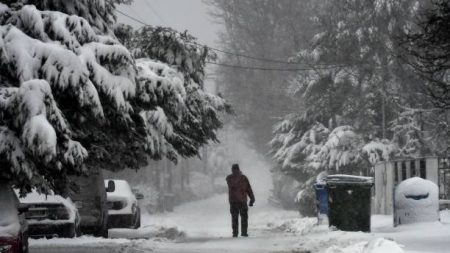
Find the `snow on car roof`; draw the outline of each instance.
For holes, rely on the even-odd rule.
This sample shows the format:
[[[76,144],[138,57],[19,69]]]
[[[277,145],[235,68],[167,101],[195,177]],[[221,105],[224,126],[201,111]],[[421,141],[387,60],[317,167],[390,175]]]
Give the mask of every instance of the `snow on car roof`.
[[[57,195],[52,192],[49,194],[41,194],[34,190],[31,191],[33,192],[28,193],[25,197],[21,198],[20,197],[20,202],[26,204],[62,204],[68,209],[70,217],[69,220],[72,221],[76,218],[77,209],[73,202],[72,202],[70,198],[65,198],[59,195]],[[16,189],[16,193],[18,196],[18,192]]]
[[[1,205],[0,212],[0,236],[4,237],[5,236],[16,236],[19,232],[20,228],[20,224],[18,215],[17,204],[17,200],[13,197],[15,197],[9,185],[5,184],[0,184],[0,201]]]

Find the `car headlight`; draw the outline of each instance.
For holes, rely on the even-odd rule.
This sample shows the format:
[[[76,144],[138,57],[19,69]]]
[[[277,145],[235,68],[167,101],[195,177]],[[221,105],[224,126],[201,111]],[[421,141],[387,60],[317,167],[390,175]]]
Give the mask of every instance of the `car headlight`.
[[[12,247],[11,245],[0,245],[0,253],[5,253],[10,251]]]
[[[137,208],[136,204],[133,204],[131,209],[132,213],[136,213],[137,209]]]

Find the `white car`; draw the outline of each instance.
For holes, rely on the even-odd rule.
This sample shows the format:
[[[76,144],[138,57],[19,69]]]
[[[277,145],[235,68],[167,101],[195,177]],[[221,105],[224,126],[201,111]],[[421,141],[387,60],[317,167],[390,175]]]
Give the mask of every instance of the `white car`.
[[[29,225],[29,236],[35,238],[40,238],[44,237],[48,238],[59,237],[63,237],[72,238],[80,235],[80,217],[77,209],[70,199],[67,199],[59,195],[52,193],[47,195],[38,193],[34,190],[21,199],[20,197],[20,202],[26,205],[28,209],[25,214],[27,220]]]
[[[137,199],[127,181],[124,180],[108,179],[105,182],[105,187],[107,192],[108,214],[108,228],[139,228],[141,224],[140,210]],[[143,197],[141,194],[139,197]]]

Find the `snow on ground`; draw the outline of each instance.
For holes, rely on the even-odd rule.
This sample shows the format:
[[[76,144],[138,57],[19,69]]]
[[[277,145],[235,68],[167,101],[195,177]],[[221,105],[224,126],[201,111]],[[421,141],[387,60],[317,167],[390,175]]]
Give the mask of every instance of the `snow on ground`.
[[[110,229],[110,237],[125,237],[129,239],[102,239],[90,237],[84,237],[72,239],[31,240],[31,253],[36,253],[114,252],[112,253],[145,252],[182,253],[239,252],[262,252],[277,253],[300,252],[337,253],[371,253],[390,252],[394,253],[447,252],[450,247],[450,211],[441,212],[441,222],[405,225],[393,228],[393,216],[372,216],[372,233],[336,231],[331,230],[325,225],[316,225],[315,218],[299,218],[296,212],[281,210],[266,204],[250,208],[250,223],[249,228],[250,238],[231,238],[230,216],[228,210],[227,195],[219,195],[211,198],[185,204],[177,207],[173,213],[165,213],[157,215],[151,215],[145,214],[142,221],[143,227],[137,230],[121,229]]]
[[[372,233],[335,231],[331,229],[326,225],[316,225],[316,218],[300,218],[297,212],[283,210],[269,205],[267,200],[270,192],[271,184],[269,172],[269,165],[255,153],[246,151],[238,145],[233,151],[243,171],[249,178],[256,196],[255,206],[249,209],[249,238],[231,238],[231,220],[227,195],[219,195],[206,199],[188,203],[176,207],[174,212],[151,215],[143,213],[142,220],[142,226],[139,230],[123,229],[110,229],[110,239],[104,239],[89,237],[84,237],[73,239],[30,240],[31,253],[101,253],[105,252],[118,253],[150,252],[159,253],[213,253],[217,252],[262,253],[298,253],[303,252],[326,253],[390,253],[447,252],[450,247],[450,212],[441,212],[441,222],[405,225],[393,228],[393,216],[372,216]]]
[[[393,220],[392,216],[373,216],[373,231],[376,235],[388,238],[391,238],[403,245],[405,250],[407,253],[428,252],[449,252],[450,246],[450,211],[441,211],[441,222],[420,223],[414,224],[402,225],[394,228],[392,224]]]

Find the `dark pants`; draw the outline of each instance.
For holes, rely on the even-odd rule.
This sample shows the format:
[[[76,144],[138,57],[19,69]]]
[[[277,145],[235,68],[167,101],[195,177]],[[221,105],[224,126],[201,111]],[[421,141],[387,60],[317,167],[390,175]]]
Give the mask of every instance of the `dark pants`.
[[[230,211],[232,218],[232,222],[233,236],[237,236],[239,232],[239,214],[241,217],[241,235],[247,235],[248,219],[248,207],[246,202],[241,203],[240,202],[236,203],[230,203]]]

